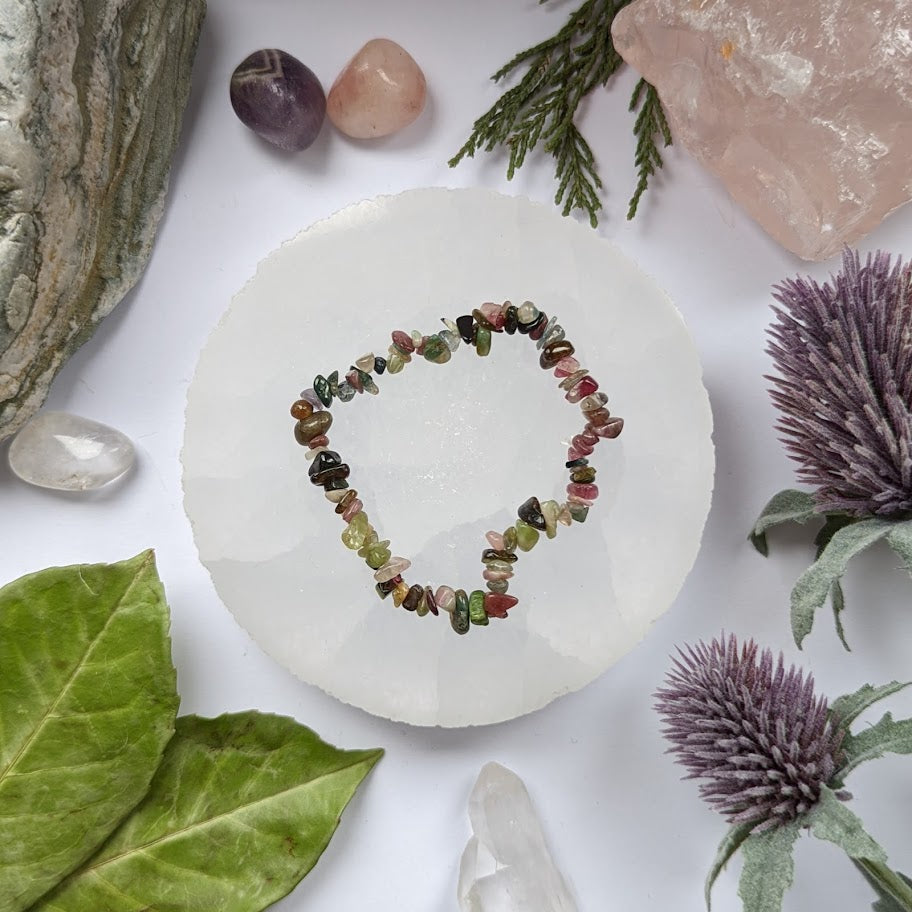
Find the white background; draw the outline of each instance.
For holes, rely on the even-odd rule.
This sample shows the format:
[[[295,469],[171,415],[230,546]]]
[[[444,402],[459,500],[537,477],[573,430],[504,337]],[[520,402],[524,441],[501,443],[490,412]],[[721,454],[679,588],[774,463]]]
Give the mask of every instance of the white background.
[[[206,20],[166,213],[142,282],[58,376],[48,405],[112,424],[131,436],[139,450],[139,468],[123,485],[90,497],[69,496],[26,487],[0,467],[0,579],[5,581],[49,565],[118,560],[153,545],[169,596],[182,711],[210,715],[252,707],[292,715],[341,747],[385,746],[387,754],[348,809],[327,853],[297,891],[276,907],[285,910],[453,912],[458,858],[469,832],[464,801],[483,762],[494,758],[520,773],[529,787],[555,854],[584,912],[609,909],[702,910],[702,882],[726,823],[703,805],[664,752],[650,696],[664,675],[673,645],[729,630],[784,651],[814,671],[820,690],[834,696],[862,685],[912,677],[912,583],[885,547],[854,560],[846,580],[848,653],[838,644],[828,614],[821,615],[802,655],[791,644],[787,613],[789,588],[811,558],[808,530],[773,535],[771,559],[761,559],[744,537],[768,496],[793,482],[792,468],[776,438],[763,375],[771,366],[764,351],[771,283],[800,271],[824,278],[837,263],[805,264],[778,248],[729,199],[719,184],[676,147],[633,223],[623,219],[635,176],[627,102],[636,77],[629,70],[588,102],[582,120],[607,184],[601,232],[652,274],[682,310],[701,352],[716,422],[717,487],[700,558],[673,609],[640,647],[594,684],[528,717],[494,727],[457,731],[415,729],[373,718],[297,681],[261,653],[220,604],[196,554],[182,506],[179,463],[185,394],[206,335],[264,255],[305,226],[356,200],[419,186],[485,186],[547,202],[553,193],[551,162],[535,159],[509,184],[502,159],[491,155],[450,170],[445,163],[498,92],[485,78],[517,51],[554,32],[575,4],[560,1],[541,8],[532,0],[438,2],[351,0],[322,4],[272,0],[213,0]],[[233,66],[255,48],[278,46],[302,59],[328,87],[348,58],[367,40],[380,35],[397,40],[420,62],[432,94],[423,118],[396,137],[373,143],[350,142],[326,124],[315,146],[290,157],[261,143],[235,119],[227,99]],[[856,810],[899,868],[912,871],[910,760],[892,757],[860,769],[850,780]],[[846,859],[831,846],[802,839],[796,852],[797,878],[785,908],[867,909],[871,894]],[[912,208],[896,214],[860,246],[901,251],[912,226]],[[717,884],[715,910],[738,910],[735,861]],[[900,695],[890,706],[899,714],[912,714],[912,697]],[[301,333],[317,333],[331,314],[314,314]],[[231,402],[225,401],[224,446],[233,440]],[[496,459],[496,450],[480,446],[480,459]]]

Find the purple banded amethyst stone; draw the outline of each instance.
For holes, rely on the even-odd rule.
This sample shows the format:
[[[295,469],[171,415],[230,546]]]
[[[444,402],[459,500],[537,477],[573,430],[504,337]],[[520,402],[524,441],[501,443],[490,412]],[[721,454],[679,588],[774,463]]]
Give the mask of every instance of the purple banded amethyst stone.
[[[265,140],[285,150],[294,151],[304,150],[313,143],[320,131],[326,112],[326,97],[320,82],[312,71],[294,57],[279,49],[263,49],[250,54],[233,72],[230,83],[230,98],[233,109],[243,123]]]

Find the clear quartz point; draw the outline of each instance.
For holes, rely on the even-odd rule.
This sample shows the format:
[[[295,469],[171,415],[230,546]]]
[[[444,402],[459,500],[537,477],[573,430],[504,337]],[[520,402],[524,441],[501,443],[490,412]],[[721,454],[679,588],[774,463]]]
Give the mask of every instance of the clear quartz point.
[[[544,839],[540,824],[524,784],[515,773],[492,761],[483,767],[470,796],[468,809],[473,833],[466,846],[461,860],[458,888],[459,905],[462,912],[577,912],[577,906],[562,876],[555,866]]]
[[[122,433],[101,423],[64,412],[44,411],[32,418],[19,432],[10,445],[8,457],[10,468],[20,479],[35,486],[66,491],[83,491],[97,489],[124,475],[132,466],[135,460],[135,450],[130,440]]]

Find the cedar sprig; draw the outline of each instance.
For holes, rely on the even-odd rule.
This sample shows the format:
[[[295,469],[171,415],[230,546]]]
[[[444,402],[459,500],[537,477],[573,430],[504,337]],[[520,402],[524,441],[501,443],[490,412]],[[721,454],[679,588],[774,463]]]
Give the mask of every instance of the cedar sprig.
[[[640,199],[647,188],[649,180],[657,170],[663,167],[663,161],[656,141],[657,136],[661,136],[666,147],[672,143],[672,138],[665,114],[655,88],[641,77],[635,88],[628,108],[633,113],[642,102],[634,127],[634,134],[637,139],[635,162],[638,172],[638,182],[628,208],[627,219],[631,220],[636,214]]]
[[[603,186],[591,147],[574,122],[582,100],[598,86],[604,86],[624,62],[612,43],[611,28],[616,13],[632,0],[585,0],[555,35],[518,54],[492,76],[497,83],[525,67],[527,69],[517,84],[506,91],[474,124],[470,137],[449,163],[451,167],[480,150],[489,152],[500,146],[508,150],[507,179],[512,179],[531,151],[540,145],[554,160],[558,185],[554,200],[565,216],[576,210],[586,211],[594,228],[602,205],[599,192]],[[643,98],[643,105],[634,127],[637,145],[635,160],[638,171],[638,183],[628,211],[628,220],[633,217],[650,178],[663,163],[655,140],[661,134],[667,146],[672,140],[658,96],[653,87],[641,79],[633,93],[630,110],[635,110]]]

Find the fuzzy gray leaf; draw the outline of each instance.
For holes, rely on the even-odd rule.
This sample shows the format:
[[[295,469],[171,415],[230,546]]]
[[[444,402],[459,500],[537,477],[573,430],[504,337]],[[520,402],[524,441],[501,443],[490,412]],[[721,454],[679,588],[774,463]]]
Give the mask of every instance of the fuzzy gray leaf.
[[[762,834],[749,836],[741,845],[744,862],[738,892],[743,902],[743,912],[780,912],[783,896],[792,883],[794,871],[792,851],[800,829],[798,820]]]
[[[881,757],[886,753],[905,754],[912,754],[912,719],[895,721],[890,713],[886,713],[876,724],[856,734],[847,734],[842,746],[846,759],[838,774],[842,779],[863,762]]]
[[[841,579],[851,558],[885,536],[895,527],[895,523],[879,519],[867,519],[847,526],[836,532],[817,560],[800,577],[791,593],[791,619],[793,635],[799,648],[812,628],[816,610],[823,605],[834,584]]]
[[[903,561],[905,567],[909,573],[912,573],[912,520],[896,523],[893,529],[888,533],[887,538],[888,543]]]
[[[719,875],[733,855],[741,846],[748,837],[755,824],[751,822],[733,825],[721,842],[715,858],[705,883],[705,898],[707,910],[711,910],[711,892],[714,884]]]
[[[768,556],[768,547],[766,532],[773,527],[790,522],[805,523],[815,515],[814,500],[810,493],[792,489],[786,489],[776,494],[764,507],[749,536],[749,540],[762,555]]]
[[[842,724],[848,726],[868,708],[877,702],[902,690],[909,686],[911,682],[894,682],[876,687],[866,684],[854,693],[841,696],[830,704],[831,714]]]
[[[886,863],[886,853],[864,830],[861,821],[847,805],[839,800],[831,789],[822,786],[820,797],[817,803],[807,816],[805,822],[810,824],[812,832],[817,838],[831,842],[843,849],[851,859],[866,859],[877,862]]]

